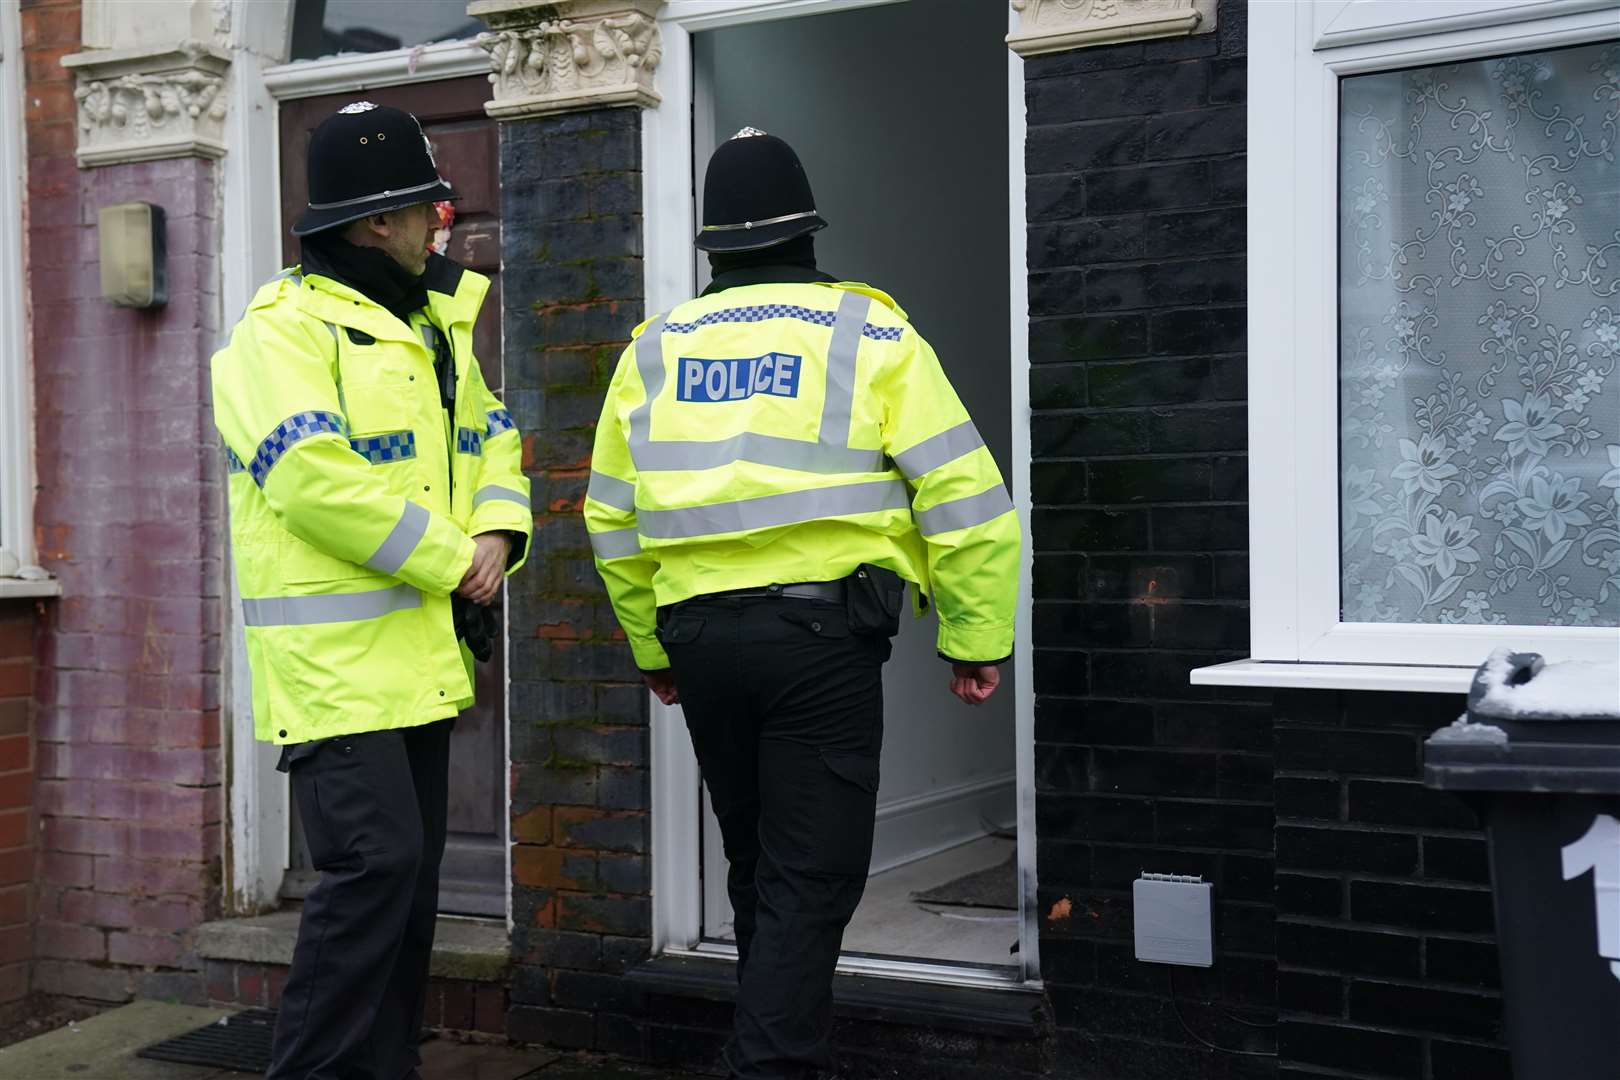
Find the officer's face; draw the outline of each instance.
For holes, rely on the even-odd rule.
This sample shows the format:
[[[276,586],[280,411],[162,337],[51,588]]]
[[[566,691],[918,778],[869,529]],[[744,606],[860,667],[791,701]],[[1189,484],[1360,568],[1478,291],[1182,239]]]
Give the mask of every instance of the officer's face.
[[[389,212],[367,219],[368,233],[374,238],[373,245],[383,248],[399,265],[413,275],[421,275],[426,269],[429,242],[438,219],[436,209],[430,203],[416,205]]]

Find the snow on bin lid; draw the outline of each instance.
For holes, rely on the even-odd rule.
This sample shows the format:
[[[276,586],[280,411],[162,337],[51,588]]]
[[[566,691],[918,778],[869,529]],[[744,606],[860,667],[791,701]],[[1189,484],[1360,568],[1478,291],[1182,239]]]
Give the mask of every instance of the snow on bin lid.
[[[1620,663],[1606,664],[1584,661],[1571,661],[1542,665],[1540,657],[1501,648],[1494,651],[1476,674],[1469,705],[1471,714],[1510,719],[1620,720]]]

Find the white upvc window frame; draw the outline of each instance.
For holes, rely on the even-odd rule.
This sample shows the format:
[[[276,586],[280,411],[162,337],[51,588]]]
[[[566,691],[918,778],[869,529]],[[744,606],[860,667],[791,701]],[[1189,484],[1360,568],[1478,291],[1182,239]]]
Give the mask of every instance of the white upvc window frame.
[[[10,553],[22,567],[35,562],[33,531],[33,400],[29,362],[28,321],[25,314],[23,235],[14,218],[10,227],[0,233],[0,277],[11,285],[0,290],[0,552]],[[8,3],[0,12],[0,205],[22,207],[25,164],[23,114],[24,89],[19,8]],[[29,592],[55,592],[55,584],[18,581],[0,576],[0,596]]]
[[[1248,284],[1251,606],[1251,661],[1194,671],[1194,683],[1463,691],[1473,668],[1500,644],[1542,653],[1552,660],[1583,659],[1612,662],[1620,652],[1620,628],[1354,623],[1340,621],[1337,252],[1339,80],[1350,76],[1581,44],[1620,37],[1620,0],[1415,0],[1401,5],[1360,0],[1313,0],[1297,3],[1250,4],[1248,147]]]

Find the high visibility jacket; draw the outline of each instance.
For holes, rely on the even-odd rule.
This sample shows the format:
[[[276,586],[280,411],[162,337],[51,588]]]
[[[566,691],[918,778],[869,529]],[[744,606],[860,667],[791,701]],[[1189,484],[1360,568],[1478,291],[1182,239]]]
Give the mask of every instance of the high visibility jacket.
[[[618,363],[597,428],[585,514],[597,566],[640,668],[667,668],[668,658],[654,636],[656,608],[697,595],[769,584],[839,579],[864,562],[890,568],[934,598],[939,617],[938,650],[956,661],[999,661],[1011,653],[1020,560],[1020,527],[998,469],[932,350],[889,296],[864,284],[793,283],[736,287],[693,300],[641,325]]]
[[[472,329],[489,284],[488,279],[435,256],[428,267],[428,307],[408,326],[362,294],[327,277],[288,271],[259,290],[226,346],[211,359],[215,421],[226,445],[232,551],[243,605],[256,737],[279,744],[425,723],[453,715],[473,702],[470,659],[456,639],[449,598],[472,563],[475,534],[501,530],[516,534],[509,573],[524,560],[532,527],[528,481],[521,471],[520,437],[509,413],[487,388],[472,350]],[[447,419],[434,373],[434,334],[448,334],[457,373],[456,416]]]

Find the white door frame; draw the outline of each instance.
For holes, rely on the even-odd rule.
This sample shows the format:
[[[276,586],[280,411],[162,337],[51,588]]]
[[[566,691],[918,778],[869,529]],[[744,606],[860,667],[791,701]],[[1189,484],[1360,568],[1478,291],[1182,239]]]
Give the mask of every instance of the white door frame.
[[[1033,684],[1029,473],[1030,450],[1024,146],[1025,120],[1022,59],[1008,49],[1008,106],[1010,361],[1014,502],[1025,538],[1014,651],[1018,846],[1021,906],[1018,980],[953,964],[843,957],[839,971],[934,982],[1001,987],[1038,983],[1040,974],[1036,896]],[[658,15],[664,52],[655,79],[663,103],[642,113],[646,311],[665,311],[695,295],[693,167],[693,32],[882,5],[898,0],[674,0]],[[698,845],[701,832],[700,775],[680,711],[651,699],[653,945],[655,953],[734,957],[734,947],[701,941],[702,902]],[[1016,29],[1017,15],[1010,13],[1010,29]]]
[[[25,310],[26,287],[6,288],[0,302],[0,390],[0,551],[8,551],[25,566],[35,561],[32,522],[34,491],[34,426],[28,319]],[[0,205],[24,207],[26,157],[23,115],[24,82],[20,10],[16,4],[6,4],[0,12]],[[24,283],[24,230],[13,225],[0,238],[0,271],[8,282]]]
[[[282,64],[289,50],[293,0],[234,0],[230,96],[222,185],[221,346],[257,288],[276,274],[281,262],[280,210],[279,103],[283,100],[488,73],[488,55],[469,40],[373,54],[355,54]],[[240,598],[231,572],[225,660],[226,704],[222,721],[228,804],[225,905],[228,915],[250,915],[275,908],[290,859],[289,793],[286,775],[276,772],[277,748],[251,737],[251,684],[245,652]],[[511,925],[511,884],[508,858],[506,888],[508,929]],[[503,814],[504,829],[509,830],[510,813]],[[504,753],[509,757],[509,724]]]

